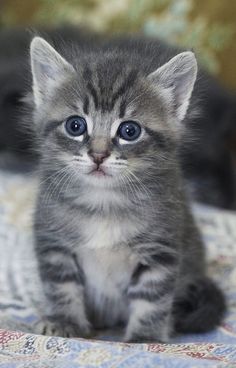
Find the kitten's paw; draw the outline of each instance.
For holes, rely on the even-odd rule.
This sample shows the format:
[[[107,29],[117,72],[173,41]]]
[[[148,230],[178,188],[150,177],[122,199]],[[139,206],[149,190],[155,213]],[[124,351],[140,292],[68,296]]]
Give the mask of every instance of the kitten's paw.
[[[89,322],[84,323],[83,326],[80,325],[71,321],[59,319],[53,319],[51,318],[49,319],[41,322],[41,334],[49,336],[70,337],[81,337],[86,338],[90,337],[91,333],[91,327],[89,323]]]

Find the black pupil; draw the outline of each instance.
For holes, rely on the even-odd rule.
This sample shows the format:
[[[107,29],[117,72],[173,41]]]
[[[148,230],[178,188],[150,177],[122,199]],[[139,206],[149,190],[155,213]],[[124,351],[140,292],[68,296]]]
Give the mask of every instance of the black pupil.
[[[129,137],[131,137],[135,134],[136,130],[134,126],[130,125],[128,125],[125,130],[125,131]]]
[[[73,121],[72,123],[71,121],[71,129],[75,134],[80,128],[81,124],[77,121]]]

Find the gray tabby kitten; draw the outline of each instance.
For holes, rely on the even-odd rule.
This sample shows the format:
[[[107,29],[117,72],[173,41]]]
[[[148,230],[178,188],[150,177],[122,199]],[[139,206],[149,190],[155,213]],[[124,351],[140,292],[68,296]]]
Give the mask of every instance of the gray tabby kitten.
[[[35,216],[35,244],[41,277],[47,301],[45,308],[45,333],[67,336],[89,336],[93,328],[125,326],[124,341],[167,341],[173,332],[201,332],[214,328],[221,320],[224,310],[224,299],[220,291],[206,275],[203,246],[186,202],[177,155],[178,143],[181,139],[182,121],[186,115],[197,74],[197,64],[193,52],[184,52],[170,59],[168,55],[159,55],[158,50],[139,49],[134,45],[128,49],[114,43],[100,48],[65,48],[63,57],[42,38],[34,37],[31,46],[34,104],[34,125],[39,139],[41,156],[40,170],[41,180]]]

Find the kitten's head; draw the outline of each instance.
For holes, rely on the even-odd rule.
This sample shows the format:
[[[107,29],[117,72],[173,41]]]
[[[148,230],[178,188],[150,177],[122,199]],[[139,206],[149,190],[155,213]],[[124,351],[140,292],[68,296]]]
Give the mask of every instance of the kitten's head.
[[[35,121],[38,133],[42,143],[42,155],[47,164],[66,168],[87,185],[113,186],[149,175],[152,176],[154,171],[162,169],[168,162],[167,158],[173,150],[180,127],[182,121],[186,114],[197,73],[197,65],[193,52],[184,52],[176,56],[159,68],[147,75],[139,69],[134,56],[127,60],[127,56],[117,51],[106,51],[106,53],[91,53],[64,58],[42,38],[35,37],[31,44],[31,57],[33,80],[33,89],[35,109]]]

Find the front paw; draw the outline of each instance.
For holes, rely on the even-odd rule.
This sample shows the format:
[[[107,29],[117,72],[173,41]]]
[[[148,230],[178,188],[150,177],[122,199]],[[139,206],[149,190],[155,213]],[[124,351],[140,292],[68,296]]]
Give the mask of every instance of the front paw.
[[[68,337],[66,338],[73,337],[81,337],[86,338],[90,337],[91,333],[91,327],[88,321],[82,325],[81,325],[77,323],[66,319],[53,318],[49,318],[44,320],[39,323],[40,327],[39,325],[37,329],[38,331],[40,329],[39,333],[44,335],[51,336]]]

